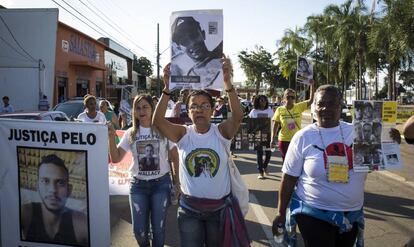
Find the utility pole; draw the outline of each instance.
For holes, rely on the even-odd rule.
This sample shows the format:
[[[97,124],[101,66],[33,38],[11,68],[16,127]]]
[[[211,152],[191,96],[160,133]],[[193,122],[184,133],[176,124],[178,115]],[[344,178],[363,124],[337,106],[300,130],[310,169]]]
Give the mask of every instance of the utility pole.
[[[157,23],[157,66],[156,64],[157,68],[157,75],[158,91],[158,96],[161,96],[161,89],[160,72],[160,66],[159,62],[160,58],[159,47],[159,23]]]

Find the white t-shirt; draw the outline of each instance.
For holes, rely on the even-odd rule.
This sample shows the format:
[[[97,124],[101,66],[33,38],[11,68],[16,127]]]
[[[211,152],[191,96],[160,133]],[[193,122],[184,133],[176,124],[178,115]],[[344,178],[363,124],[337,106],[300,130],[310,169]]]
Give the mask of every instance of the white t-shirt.
[[[250,111],[249,116],[251,118],[271,118],[274,114],[273,110],[270,107],[264,110],[254,109],[253,109]]]
[[[131,146],[129,142],[129,135],[133,128],[129,128],[124,134],[118,146],[122,148],[123,150],[132,152],[133,162],[130,167],[131,176],[135,177],[141,180],[149,180],[161,177],[170,171],[170,166],[168,162],[167,142],[167,138],[160,138],[159,134],[149,128],[141,127],[140,125],[138,133],[136,136],[136,140]],[[170,141],[168,145],[171,150],[175,145]]]
[[[352,149],[353,129],[352,125],[344,122],[340,122],[347,152],[348,164],[350,164],[349,177],[348,183],[342,183],[328,182],[327,177],[327,165],[324,156],[324,148],[328,155],[345,156],[344,147],[339,126],[331,128],[321,128],[314,124],[309,125],[296,133],[293,138],[289,146],[283,166],[282,171],[287,174],[298,178],[296,193],[303,201],[316,208],[325,210],[340,211],[351,211],[361,209],[364,199],[364,190],[366,173],[355,173],[352,168]],[[321,137],[318,132],[319,127],[326,148],[322,143]]]
[[[85,110],[84,112],[80,113],[77,118],[79,120],[82,122],[95,123],[106,123],[106,119],[104,114],[98,110],[95,118],[89,118]]]
[[[230,181],[228,163],[228,156],[225,148],[229,148],[231,140],[225,139],[220,133],[217,125],[211,124],[208,133],[200,134],[195,131],[193,125],[187,127],[186,133],[177,144],[180,159],[179,170],[179,174],[181,185],[181,189],[184,194],[199,198],[218,199],[222,198],[230,193]]]

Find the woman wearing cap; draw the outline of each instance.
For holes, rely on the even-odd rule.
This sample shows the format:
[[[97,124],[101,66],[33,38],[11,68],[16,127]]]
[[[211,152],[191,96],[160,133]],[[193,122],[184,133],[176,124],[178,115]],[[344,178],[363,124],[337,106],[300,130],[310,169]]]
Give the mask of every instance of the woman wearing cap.
[[[279,131],[278,138],[278,147],[284,160],[289,144],[292,138],[297,131],[301,129],[302,112],[309,108],[313,100],[313,86],[311,83],[310,90],[310,99],[297,103],[295,103],[296,96],[296,92],[292,89],[286,89],[283,97],[286,104],[277,108],[274,114],[272,119],[274,124],[272,129],[270,147],[273,148],[275,143],[277,131],[280,125],[281,130]]]
[[[179,154],[179,175],[182,193],[177,215],[181,241],[181,246],[249,246],[248,236],[238,202],[231,194],[230,178],[228,162],[230,144],[239,127],[243,117],[237,95],[231,81],[232,70],[230,60],[223,57],[224,90],[228,93],[230,105],[233,115],[219,124],[211,124],[211,118],[213,110],[213,100],[210,94],[203,90],[191,91],[188,101],[189,116],[193,124],[189,126],[174,124],[164,118],[170,93],[169,88],[170,64],[164,68],[164,80],[165,88],[156,109],[153,119],[153,123],[165,137],[176,143]]]
[[[96,110],[96,104],[97,104],[95,96],[88,94],[84,96],[84,101],[85,111],[79,114],[77,118],[78,120],[82,122],[99,123],[106,123],[106,119],[104,114],[101,112]]]
[[[118,119],[116,115],[113,111],[109,111],[108,108],[108,102],[105,100],[101,100],[99,104],[99,108],[101,112],[105,115],[106,120],[108,123],[108,121],[112,123],[115,129],[119,129]]]
[[[220,97],[217,99],[217,103],[218,103],[213,112],[213,117],[220,118],[227,118],[227,114],[228,112],[225,100],[224,101],[224,97]]]

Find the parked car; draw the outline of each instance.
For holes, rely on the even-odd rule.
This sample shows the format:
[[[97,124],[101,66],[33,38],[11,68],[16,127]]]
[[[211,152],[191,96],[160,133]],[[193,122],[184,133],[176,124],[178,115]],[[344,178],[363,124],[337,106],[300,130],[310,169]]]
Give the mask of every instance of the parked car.
[[[54,111],[61,111],[65,113],[72,120],[74,120],[78,115],[84,111],[83,97],[76,97],[63,102],[58,104],[51,109]],[[104,100],[108,103],[109,107],[108,110],[113,111],[114,111],[114,106],[107,100],[103,98],[97,97],[97,104],[96,109],[99,110],[99,105],[102,100]]]
[[[1,113],[0,118],[20,119],[29,120],[38,120],[59,121],[70,121],[70,120],[67,115],[63,112],[59,111],[38,111],[34,112],[18,112],[2,114]]]

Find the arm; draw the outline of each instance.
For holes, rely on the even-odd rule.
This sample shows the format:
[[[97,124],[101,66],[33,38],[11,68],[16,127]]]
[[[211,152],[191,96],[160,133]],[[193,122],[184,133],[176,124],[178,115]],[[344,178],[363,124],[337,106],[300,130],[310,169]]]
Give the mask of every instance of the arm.
[[[112,161],[112,162],[116,163],[120,162],[126,153],[126,151],[125,150],[121,148],[116,146],[115,139],[116,137],[115,130],[112,124],[109,123],[108,126],[108,136],[109,134],[108,141],[108,145],[110,157]]]
[[[306,99],[307,105],[308,108],[312,103],[314,98],[314,82],[312,79],[312,84],[310,84],[310,97],[307,101]]]
[[[271,121],[273,122],[273,127],[271,133],[270,148],[273,148],[276,140],[278,128],[279,128],[279,122],[275,121]]]
[[[113,124],[115,129],[120,129],[118,122],[118,119],[115,112],[113,112],[112,115],[112,124]]]
[[[410,140],[414,140],[414,115],[408,119],[404,125],[403,132],[403,134],[405,138]]]
[[[279,225],[283,225],[285,224],[286,216],[286,210],[290,200],[296,184],[298,177],[294,177],[287,174],[283,173],[282,179],[279,191],[278,202],[278,211],[276,216],[273,222],[272,229],[274,233]]]
[[[175,185],[179,185],[179,157],[178,153],[177,148],[175,145],[174,148],[170,149],[169,152],[169,161],[171,162],[172,166],[172,175],[174,179],[174,183]]]
[[[232,78],[233,71],[230,59],[227,57],[223,56],[223,62],[224,84],[224,89],[228,92],[229,102],[230,108],[232,112],[232,116],[226,120],[220,123],[218,127],[220,132],[224,138],[229,139],[233,138],[235,134],[236,134],[243,119],[243,114],[237,94],[234,87],[231,82]]]
[[[157,105],[152,119],[152,123],[161,133],[163,135],[168,139],[174,142],[178,142],[186,133],[186,129],[184,126],[172,123],[165,118],[165,114],[170,96],[166,94],[170,93],[169,89],[170,67],[169,63],[164,69],[163,79],[165,86],[163,92],[167,93],[162,93],[161,97]]]

